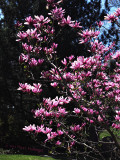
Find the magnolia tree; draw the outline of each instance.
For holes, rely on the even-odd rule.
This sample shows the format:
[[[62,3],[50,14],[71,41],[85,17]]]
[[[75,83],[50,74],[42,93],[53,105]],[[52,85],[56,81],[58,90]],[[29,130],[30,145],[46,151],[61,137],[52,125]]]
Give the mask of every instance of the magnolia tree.
[[[21,23],[17,23],[17,26],[21,29],[17,35],[17,41],[21,42],[23,48],[23,52],[19,57],[19,63],[30,73],[30,77],[35,82],[32,84],[24,83],[20,82],[18,90],[29,94],[43,97],[44,87],[43,81],[48,83],[54,88],[55,88],[58,94],[53,98],[42,98],[43,100],[38,104],[38,108],[32,110],[34,118],[38,119],[40,124],[39,125],[31,124],[23,128],[23,130],[29,132],[34,136],[38,136],[42,137],[40,142],[45,144],[43,145],[49,146],[53,154],[64,153],[67,155],[75,156],[77,160],[78,158],[87,159],[106,159],[107,156],[113,159],[119,157],[120,149],[120,82],[120,51],[113,51],[115,43],[113,43],[107,47],[102,44],[98,39],[102,22],[98,22],[98,31],[92,30],[91,29],[83,30],[78,21],[72,21],[70,16],[65,16],[65,10],[61,7],[62,1],[47,0],[47,4],[46,8],[49,9],[48,17],[44,17],[43,15],[31,17],[32,16],[27,17],[24,22],[25,28]],[[57,49],[58,44],[55,43],[56,35],[55,27],[56,21],[61,31],[66,26],[78,31],[80,38],[80,43],[86,44],[90,53],[89,57],[80,56],[76,57],[72,55],[63,59],[60,66],[58,66]],[[104,18],[112,23],[118,24],[118,19],[120,15],[120,9],[117,9],[113,15],[108,15]],[[39,83],[37,83],[34,75],[35,73],[34,69],[41,66],[39,79]],[[47,70],[44,66],[49,66]],[[64,55],[64,48],[63,53]]]

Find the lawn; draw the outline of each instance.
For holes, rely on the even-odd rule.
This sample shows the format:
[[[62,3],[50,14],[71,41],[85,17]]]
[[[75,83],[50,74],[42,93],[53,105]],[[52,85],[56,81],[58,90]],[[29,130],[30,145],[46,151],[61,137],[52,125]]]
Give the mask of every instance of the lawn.
[[[50,157],[42,157],[38,156],[24,155],[0,155],[0,160],[56,160]]]

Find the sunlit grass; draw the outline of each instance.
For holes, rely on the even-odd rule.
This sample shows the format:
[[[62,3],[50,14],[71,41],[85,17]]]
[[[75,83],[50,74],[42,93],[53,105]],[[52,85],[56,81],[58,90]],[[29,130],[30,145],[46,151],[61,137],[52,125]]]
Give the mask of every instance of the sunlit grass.
[[[50,157],[44,157],[38,156],[24,155],[0,155],[0,160],[56,160]]]

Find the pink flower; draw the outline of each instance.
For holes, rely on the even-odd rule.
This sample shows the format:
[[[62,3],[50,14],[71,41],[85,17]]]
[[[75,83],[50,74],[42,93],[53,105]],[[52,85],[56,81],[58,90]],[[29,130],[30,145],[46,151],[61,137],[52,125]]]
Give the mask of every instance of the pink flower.
[[[65,111],[65,108],[58,107],[58,113],[59,113],[63,116],[67,114],[68,112]]]
[[[38,65],[38,61],[34,58],[31,58],[29,62],[30,67],[33,67]]]
[[[91,123],[94,123],[94,120],[87,118],[85,119]]]
[[[120,116],[118,115],[116,115],[115,120],[119,121],[120,123]]]
[[[96,22],[99,28],[101,28],[103,24],[103,22],[99,21],[100,22]]]
[[[20,90],[24,92],[30,92],[30,91],[32,87],[32,86],[26,83],[25,84],[19,83],[20,88],[19,86],[18,90]]]
[[[77,22],[73,23],[70,23],[69,26],[73,28],[82,28],[82,26],[80,26],[80,22],[75,21]]]
[[[45,132],[44,127],[44,125],[40,125],[42,126],[37,126],[36,132],[38,133],[42,133],[40,132],[44,133]]]
[[[35,93],[41,93],[42,92],[41,85],[40,83],[36,84],[37,83],[33,83],[33,85],[32,92]]]
[[[93,109],[88,109],[88,114],[93,114],[94,113]]]
[[[32,51],[33,47],[30,45],[28,45],[25,43],[26,44],[22,43],[22,47],[29,53]]]
[[[35,47],[33,50],[33,52],[39,54],[42,49],[41,47]]]
[[[44,115],[45,109],[44,108],[40,108],[40,109],[35,110],[34,115],[35,113],[35,117],[40,117],[43,113]]]
[[[103,121],[103,117],[102,119],[100,115],[98,117],[98,121],[101,122]]]
[[[68,14],[67,19],[63,17],[62,20],[58,23],[62,26],[68,25],[71,26],[71,25],[75,27],[73,24],[74,21],[71,21],[71,18]]]
[[[120,117],[120,111],[116,110],[116,112]]]
[[[113,123],[112,126],[113,128],[120,129],[120,124],[117,124]]]
[[[55,1],[54,3],[55,0],[47,0],[47,4],[48,2],[47,7],[49,7],[50,6],[55,7],[56,5]]]
[[[45,143],[46,141],[54,139],[57,135],[58,136],[59,135],[55,132],[52,132],[47,134],[47,140],[46,138]]]
[[[18,20],[17,23],[16,22],[15,27],[18,27],[22,26],[22,22],[21,24]]]
[[[52,119],[49,123],[51,125],[53,123]]]
[[[58,44],[54,43],[51,45],[51,48],[56,49],[58,46]]]
[[[56,82],[52,82],[54,83],[50,83],[51,86],[56,87],[58,86],[58,83]]]
[[[20,41],[26,38],[27,36],[27,34],[23,32],[20,31],[17,35],[17,37],[21,38],[16,40],[16,41]]]
[[[116,12],[113,14],[116,15],[118,18],[120,15],[120,8],[117,8]]]
[[[115,98],[116,103],[117,102],[120,101],[120,95],[116,95]]]
[[[23,23],[27,25],[33,24],[33,19],[30,15],[29,17],[26,17],[25,21],[27,22]]]
[[[62,126],[58,123],[57,126],[58,127]]]
[[[56,145],[61,145],[61,142],[58,140],[56,143]]]
[[[43,133],[47,134],[51,132],[52,130],[52,128],[50,128],[46,127],[46,131]]]
[[[41,65],[44,61],[44,59],[38,59],[38,64]]]
[[[28,126],[24,126],[26,127],[22,129],[25,131],[28,131],[29,132],[37,130],[36,129],[35,124],[31,125],[31,124]]]
[[[67,61],[64,57],[64,60],[61,60],[62,64],[64,64],[66,67],[67,63]]]
[[[74,111],[73,112],[77,114],[81,113],[80,112],[80,109],[78,108],[74,108]]]
[[[64,16],[65,10],[64,10],[61,8],[54,7],[56,8],[52,10],[51,13],[48,14],[51,15],[54,20],[58,20],[58,21],[62,19]]]
[[[39,15],[41,16],[34,16],[36,21],[39,23],[44,23],[42,25],[50,22],[50,20],[47,16],[45,19],[43,15]]]
[[[75,132],[76,132],[80,130],[81,130],[81,129],[80,125],[76,125],[72,127],[71,125],[70,129]]]
[[[68,57],[71,62],[75,57],[74,56],[74,55],[72,55]]]
[[[82,105],[79,107],[83,108],[81,109],[86,112],[87,110],[88,112],[88,109]]]
[[[59,130],[57,130],[57,132],[59,136],[63,134],[63,131]]]
[[[75,145],[75,141],[73,141],[70,143],[70,147],[74,146]]]
[[[120,51],[118,51],[115,53],[116,54],[111,57],[114,59],[118,59],[119,61],[120,57]]]
[[[19,57],[19,63],[28,62],[29,58],[29,55],[28,54],[26,55],[22,53],[21,54]]]
[[[104,17],[104,19],[109,21],[114,22],[118,19],[114,14],[109,15],[107,14],[108,15]]]
[[[42,91],[43,90],[39,88],[41,88],[41,84],[40,83],[36,84],[34,83],[32,87],[30,84],[24,83],[26,84],[19,83],[20,88],[19,86],[18,90],[20,90],[24,92],[28,92],[32,91],[34,93],[41,93]]]
[[[59,102],[54,99],[52,101],[52,107],[57,107],[59,103]]]

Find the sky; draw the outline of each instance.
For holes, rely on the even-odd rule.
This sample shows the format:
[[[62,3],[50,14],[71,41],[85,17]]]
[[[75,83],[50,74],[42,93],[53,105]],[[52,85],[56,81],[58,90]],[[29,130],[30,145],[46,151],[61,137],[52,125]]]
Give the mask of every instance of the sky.
[[[3,16],[1,10],[0,8],[0,10],[0,19],[4,17]]]

